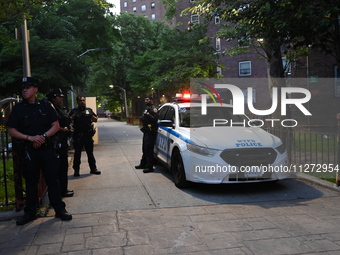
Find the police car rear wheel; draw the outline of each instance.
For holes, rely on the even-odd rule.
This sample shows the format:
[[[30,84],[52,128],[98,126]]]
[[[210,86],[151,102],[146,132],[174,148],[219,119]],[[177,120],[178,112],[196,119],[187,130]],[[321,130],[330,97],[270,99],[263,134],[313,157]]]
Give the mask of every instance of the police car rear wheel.
[[[172,162],[171,167],[172,173],[176,187],[180,188],[184,188],[188,186],[188,183],[185,176],[184,166],[182,158],[179,151],[177,150],[175,150],[172,157]]]

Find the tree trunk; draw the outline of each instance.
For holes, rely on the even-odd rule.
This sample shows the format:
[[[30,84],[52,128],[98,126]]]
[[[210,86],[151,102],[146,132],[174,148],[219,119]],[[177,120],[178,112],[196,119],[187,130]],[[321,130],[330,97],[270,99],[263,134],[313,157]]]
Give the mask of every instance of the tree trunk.
[[[281,87],[285,87],[284,70],[282,60],[281,47],[281,43],[277,41],[273,37],[269,37],[264,39],[264,49],[266,56],[267,62],[268,85],[272,101],[277,99],[277,110],[271,115],[275,119],[283,119],[283,116],[281,116]],[[273,93],[272,92],[275,86],[278,90],[277,98],[276,99],[272,97]],[[287,111],[287,115],[289,115],[289,111]]]

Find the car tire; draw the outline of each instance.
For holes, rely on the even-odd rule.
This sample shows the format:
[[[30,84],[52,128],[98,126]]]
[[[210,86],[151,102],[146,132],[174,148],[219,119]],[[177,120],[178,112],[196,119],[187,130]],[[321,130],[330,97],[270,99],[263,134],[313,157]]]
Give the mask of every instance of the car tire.
[[[183,161],[179,151],[177,148],[173,153],[172,158],[171,167],[171,171],[173,176],[174,182],[176,187],[180,188],[184,188],[188,187],[189,184],[187,180],[186,179]]]

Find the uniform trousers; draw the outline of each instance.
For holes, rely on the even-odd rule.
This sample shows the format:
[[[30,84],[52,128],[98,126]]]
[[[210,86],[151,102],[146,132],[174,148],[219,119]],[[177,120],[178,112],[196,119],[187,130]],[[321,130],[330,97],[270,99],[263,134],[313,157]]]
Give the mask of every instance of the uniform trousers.
[[[157,136],[157,132],[156,134],[152,133],[143,133],[142,150],[142,154],[141,165],[149,167],[151,167],[155,164],[154,151],[154,147]]]
[[[24,153],[25,161],[23,171],[23,175],[25,179],[26,183],[26,205],[24,209],[25,214],[32,216],[36,214],[37,207],[39,208],[38,186],[40,175],[41,169],[48,188],[48,195],[50,202],[54,209],[56,213],[62,213],[65,209],[65,204],[62,200],[60,191],[60,187],[57,175],[58,173],[59,162],[58,157],[54,150],[50,147],[35,149],[31,146],[29,146]]]
[[[88,163],[91,171],[95,171],[97,169],[96,165],[96,161],[93,152],[94,147],[94,143],[91,133],[87,134],[81,135],[75,133],[73,137],[74,157],[73,164],[73,168],[75,171],[79,171],[81,162],[81,156],[82,148],[85,147],[85,149],[88,159]]]
[[[58,177],[60,185],[61,194],[63,194],[67,192],[68,186],[68,147],[67,138],[65,135],[60,141],[60,148],[57,149],[57,153],[59,156],[59,166]]]

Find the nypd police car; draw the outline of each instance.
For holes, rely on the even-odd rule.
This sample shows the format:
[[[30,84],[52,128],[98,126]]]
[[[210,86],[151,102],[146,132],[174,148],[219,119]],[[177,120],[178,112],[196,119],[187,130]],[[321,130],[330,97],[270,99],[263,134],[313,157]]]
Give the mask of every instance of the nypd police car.
[[[198,102],[173,102],[162,105],[159,110],[159,126],[155,149],[155,155],[158,161],[166,166],[172,173],[175,185],[180,188],[186,187],[190,182],[214,184],[276,181],[288,177],[287,164],[287,153],[283,144],[279,138],[252,124],[247,115],[232,115],[232,105],[216,103],[207,103],[206,112],[202,115],[202,105]]]

